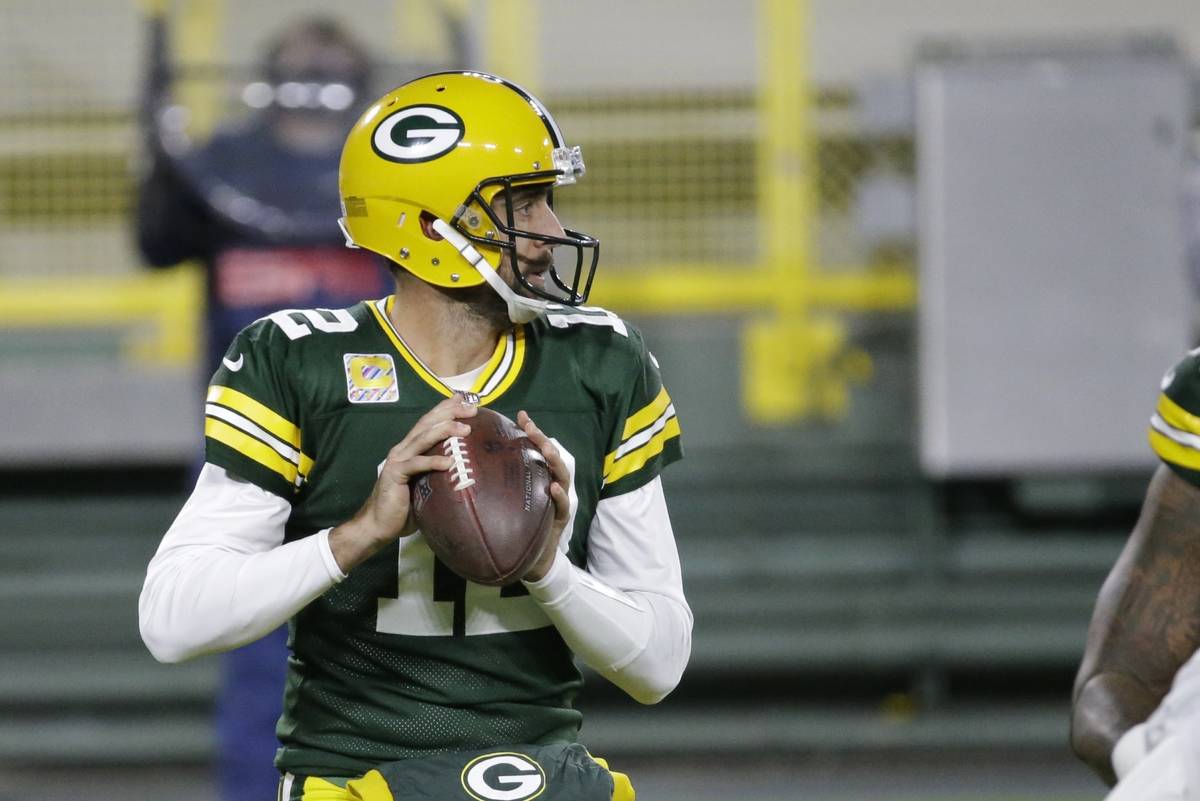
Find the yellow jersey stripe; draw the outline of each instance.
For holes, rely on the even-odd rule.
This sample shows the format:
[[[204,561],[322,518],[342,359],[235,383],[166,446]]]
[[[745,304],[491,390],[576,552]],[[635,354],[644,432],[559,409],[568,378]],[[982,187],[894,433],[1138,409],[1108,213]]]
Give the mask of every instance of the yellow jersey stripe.
[[[606,457],[604,468],[604,484],[611,484],[643,467],[647,462],[662,452],[668,440],[681,434],[677,417],[673,417],[667,421],[662,430],[649,439],[644,445],[626,454],[618,460],[614,452]]]
[[[631,436],[656,421],[671,404],[671,400],[664,386],[655,398],[649,404],[633,414],[627,420],[622,433],[622,440],[626,440]]]
[[[480,395],[496,371],[504,363],[506,352],[508,348],[509,337],[506,335],[500,338],[497,347],[493,353],[484,369],[473,385],[471,391]]]
[[[207,402],[216,403],[234,410],[280,439],[298,450],[300,449],[300,429],[293,423],[266,406],[241,392],[228,387],[214,385],[209,388]]]
[[[298,484],[298,470],[296,466],[267,445],[220,420],[210,417],[205,420],[205,435],[232,448],[236,451],[280,475],[290,484]]]
[[[1172,427],[1193,434],[1200,435],[1200,416],[1194,415],[1184,409],[1165,394],[1160,394],[1157,407],[1158,414]]]
[[[1149,433],[1149,440],[1152,448],[1159,457],[1168,462],[1189,469],[1200,471],[1200,452],[1176,442],[1158,431],[1151,429]]]
[[[205,415],[222,421],[269,446],[286,459],[295,464],[299,463],[301,455],[300,451],[290,446],[241,415],[225,407],[215,404],[205,404]]]
[[[514,352],[512,362],[501,382],[486,396],[481,398],[481,405],[486,405],[502,395],[513,384],[520,373],[524,361],[526,350],[525,334],[522,325],[515,328],[514,343]]]

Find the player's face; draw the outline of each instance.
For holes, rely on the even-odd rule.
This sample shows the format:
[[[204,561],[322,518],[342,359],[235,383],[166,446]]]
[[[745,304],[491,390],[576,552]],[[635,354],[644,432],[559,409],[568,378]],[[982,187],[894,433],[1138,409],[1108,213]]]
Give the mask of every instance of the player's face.
[[[554,237],[564,237],[565,232],[550,204],[550,186],[545,185],[514,189],[508,199],[503,191],[494,198],[492,206],[500,220],[507,220],[510,201],[512,209],[512,227],[518,230]],[[514,270],[519,270],[524,280],[539,289],[546,289],[547,275],[554,262],[554,245],[524,237],[516,237],[516,266],[513,265],[510,251],[505,250],[499,269],[500,276],[519,293],[528,296],[533,296],[520,282],[515,280]]]

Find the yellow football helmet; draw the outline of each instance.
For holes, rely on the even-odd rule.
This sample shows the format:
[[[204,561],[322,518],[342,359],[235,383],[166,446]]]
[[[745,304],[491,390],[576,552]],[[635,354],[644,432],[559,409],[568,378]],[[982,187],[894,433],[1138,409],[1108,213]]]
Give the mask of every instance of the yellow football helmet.
[[[512,318],[521,322],[555,304],[579,305],[587,299],[599,254],[598,240],[568,229],[562,238],[516,229],[510,202],[505,220],[491,207],[496,194],[532,184],[564,185],[574,183],[585,170],[579,147],[567,147],[553,118],[537,99],[513,83],[485,73],[464,71],[430,74],[400,86],[373,103],[350,131],[342,153],[339,180],[343,209],[342,228],[349,245],[377,252],[430,284],[449,288],[477,286],[486,281],[507,300]],[[552,267],[544,289],[531,284],[516,266],[515,242],[520,236],[575,249],[574,273],[568,278]],[[511,252],[515,278],[527,292],[519,294],[496,274],[505,249]],[[430,238],[421,227],[421,214],[432,215],[432,228],[441,238]]]

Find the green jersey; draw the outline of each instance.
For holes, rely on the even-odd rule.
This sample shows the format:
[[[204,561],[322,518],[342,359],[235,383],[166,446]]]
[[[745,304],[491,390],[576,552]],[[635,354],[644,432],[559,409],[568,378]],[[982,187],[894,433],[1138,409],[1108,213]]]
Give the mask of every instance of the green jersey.
[[[418,532],[379,552],[302,610],[291,621],[289,669],[277,766],[296,774],[357,775],[382,762],[438,752],[520,743],[537,744],[574,741],[581,720],[571,704],[582,681],[567,646],[521,583],[498,589],[466,582],[438,563]],[[389,323],[390,298],[340,310],[292,310],[275,313],[243,330],[231,345],[209,389],[206,407],[207,461],[288,500],[293,507],[286,528],[287,542],[348,521],[368,497],[387,453],[431,407],[452,393],[407,347]],[[636,329],[606,310],[569,309],[515,328],[502,338],[473,387],[482,404],[512,418],[524,409],[555,442],[572,472],[573,519],[564,548],[573,564],[586,566],[587,535],[599,500],[640,488],[681,455],[678,422],[657,367]]]
[[[1200,486],[1200,348],[1189,353],[1169,371],[1163,379],[1155,413],[1152,417],[1149,438],[1153,450],[1175,473],[1196,486]]]

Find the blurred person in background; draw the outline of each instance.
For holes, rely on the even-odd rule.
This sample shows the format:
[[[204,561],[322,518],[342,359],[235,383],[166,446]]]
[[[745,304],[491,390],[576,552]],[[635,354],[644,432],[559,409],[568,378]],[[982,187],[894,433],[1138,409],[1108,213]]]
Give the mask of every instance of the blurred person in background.
[[[467,796],[498,801],[632,801],[632,786],[577,743],[582,718],[573,701],[582,683],[573,655],[641,703],[656,703],[674,689],[690,656],[692,619],[659,473],[682,455],[674,406],[639,331],[609,311],[584,306],[599,257],[597,240],[561,226],[550,195],[585,173],[581,149],[567,146],[548,109],[517,85],[479,72],[444,72],[408,82],[371,105],[347,136],[339,176],[347,241],[389,259],[395,294],[345,309],[280,311],[247,327],[230,344],[208,392],[206,462],[193,491],[150,564],[138,607],[143,640],[159,660],[173,662],[234,647],[291,620],[289,672],[276,766],[281,770],[280,800],[443,801]],[[455,465],[436,445],[467,434],[478,404],[511,416],[540,449],[551,471],[554,520],[548,545],[521,580],[499,589],[470,583],[440,564],[410,519],[410,478]]]
[[[365,49],[333,19],[311,18],[291,26],[269,46],[263,68],[264,80],[247,85],[242,97],[255,112],[234,126],[218,130],[203,147],[173,155],[171,146],[152,148],[150,167],[138,187],[137,240],[144,259],[154,267],[166,267],[191,259],[200,259],[208,270],[208,367],[214,370],[227,343],[246,325],[264,315],[285,307],[342,306],[389,291],[386,272],[374,257],[346,249],[336,219],[338,211],[337,172],[341,145],[370,84],[370,64]]]
[[[1200,350],[1193,351],[1166,374],[1149,433],[1151,446],[1162,462],[1149,485],[1138,522],[1100,592],[1089,629],[1086,650],[1074,685],[1071,745],[1078,756],[1115,790],[1108,797],[1113,801],[1162,801],[1200,798],[1200,604]]]
[[[333,19],[309,17],[290,26],[268,46],[260,80],[247,86],[241,96],[252,111],[246,119],[221,127],[201,148],[184,147],[170,130],[150,130],[150,164],[139,185],[136,220],[138,245],[145,261],[156,268],[194,259],[203,263],[207,276],[205,381],[220,365],[221,354],[238,331],[263,316],[284,308],[345,307],[366,297],[381,297],[389,292],[386,271],[372,253],[347,249],[338,226],[337,168],[342,143],[369,89],[370,65],[366,49]],[[279,776],[270,764],[279,745],[274,728],[281,714],[286,664],[286,628],[281,627],[254,643],[230,653],[223,659],[217,709],[217,774],[223,801],[264,801],[274,796]],[[171,108],[162,97],[153,97],[154,113],[160,116]]]

